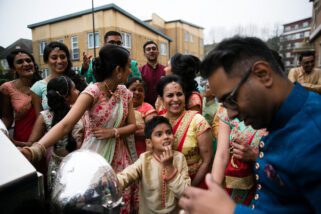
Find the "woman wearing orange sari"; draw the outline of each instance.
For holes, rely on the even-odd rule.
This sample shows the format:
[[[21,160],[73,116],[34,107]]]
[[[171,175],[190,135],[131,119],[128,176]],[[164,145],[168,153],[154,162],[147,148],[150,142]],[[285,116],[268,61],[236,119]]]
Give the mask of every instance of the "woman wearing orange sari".
[[[213,152],[211,131],[209,125],[203,116],[196,111],[189,110],[185,110],[185,96],[183,90],[181,81],[178,76],[170,75],[161,79],[157,86],[157,91],[162,100],[167,111],[162,115],[169,119],[169,120],[172,125],[176,140],[173,149],[182,152],[186,158],[189,169],[189,174],[192,180],[192,185],[203,188],[207,188],[204,181],[205,175],[209,170]]]
[[[20,141],[24,142],[28,141],[30,135],[34,124],[36,120],[38,111],[36,112],[32,103],[32,99],[30,87],[31,87],[33,83],[41,79],[40,75],[38,72],[37,67],[35,61],[33,57],[28,51],[20,49],[16,49],[7,56],[7,60],[10,68],[15,72],[16,79],[12,81],[5,83],[1,85],[0,90],[3,95],[2,103],[1,103],[3,110],[2,119],[7,128],[10,129],[14,121],[14,126],[13,139],[16,141]]]

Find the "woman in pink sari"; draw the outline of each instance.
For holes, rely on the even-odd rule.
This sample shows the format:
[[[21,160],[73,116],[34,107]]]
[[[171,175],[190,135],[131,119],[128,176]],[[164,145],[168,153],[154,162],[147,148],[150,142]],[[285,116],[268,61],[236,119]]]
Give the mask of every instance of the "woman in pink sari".
[[[129,52],[125,49],[121,47],[113,45],[106,45],[99,51],[99,56],[94,63],[94,72],[97,82],[88,86],[79,96],[77,100],[63,120],[58,123],[41,139],[31,147],[26,148],[22,150],[23,154],[29,159],[35,161],[42,157],[47,148],[51,146],[69,132],[83,115],[84,127],[85,131],[84,136],[84,141],[81,148],[91,150],[100,154],[109,162],[116,173],[121,171],[133,162],[128,147],[124,137],[134,133],[136,128],[134,111],[132,101],[132,93],[122,84],[127,81],[127,77],[131,73]],[[121,213],[130,213],[134,212],[138,206],[137,189],[135,185],[124,190],[123,194],[123,198],[125,205],[122,209]]]
[[[2,103],[1,103],[3,110],[2,119],[7,128],[10,129],[14,121],[14,128],[13,137],[14,141],[27,141],[31,133],[32,129],[37,117],[34,107],[32,103],[32,99],[30,87],[31,87],[33,83],[41,79],[34,59],[32,55],[28,51],[20,49],[16,49],[7,56],[7,60],[10,68],[14,71],[17,78],[12,81],[5,83],[1,85],[0,90],[3,95]]]

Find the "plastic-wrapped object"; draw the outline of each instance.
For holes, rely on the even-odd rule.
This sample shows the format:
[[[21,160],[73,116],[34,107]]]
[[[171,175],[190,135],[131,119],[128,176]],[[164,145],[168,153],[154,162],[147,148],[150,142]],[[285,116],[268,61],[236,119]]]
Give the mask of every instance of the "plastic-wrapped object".
[[[115,173],[112,168],[103,157],[98,154],[88,150],[78,150],[68,155],[63,159],[59,168],[56,173],[56,177],[53,188],[51,197],[54,213],[119,213],[122,202],[122,197],[117,178]]]

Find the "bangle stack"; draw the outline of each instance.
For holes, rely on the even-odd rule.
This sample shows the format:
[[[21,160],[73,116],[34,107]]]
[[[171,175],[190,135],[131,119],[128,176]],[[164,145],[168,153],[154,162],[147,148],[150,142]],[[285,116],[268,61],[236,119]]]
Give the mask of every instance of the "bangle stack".
[[[30,147],[22,147],[27,150],[31,153],[31,162],[34,163],[38,162],[44,157],[46,153],[46,149],[43,145],[36,142],[37,143],[35,143]]]

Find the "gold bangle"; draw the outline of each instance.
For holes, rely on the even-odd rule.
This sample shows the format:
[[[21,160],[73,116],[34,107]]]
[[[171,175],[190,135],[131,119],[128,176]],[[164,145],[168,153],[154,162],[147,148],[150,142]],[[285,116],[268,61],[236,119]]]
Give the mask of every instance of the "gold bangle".
[[[23,148],[23,149],[28,150],[30,152],[31,156],[31,160],[29,161],[34,162],[34,153],[32,149],[30,147],[26,146],[24,147]]]
[[[46,149],[43,145],[38,143],[39,142],[34,143],[30,148],[30,149],[33,153],[34,157],[33,155],[33,162],[37,162],[41,160],[45,155],[46,153]]]

